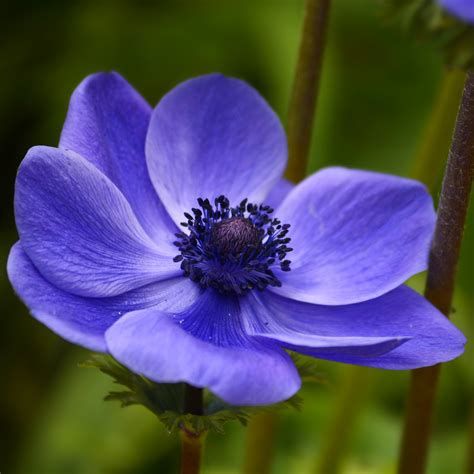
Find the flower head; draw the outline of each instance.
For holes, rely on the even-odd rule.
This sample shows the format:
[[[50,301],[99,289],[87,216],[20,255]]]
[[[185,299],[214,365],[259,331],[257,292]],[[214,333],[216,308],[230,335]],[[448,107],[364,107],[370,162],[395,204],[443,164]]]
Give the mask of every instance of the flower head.
[[[474,2],[471,0],[440,0],[440,5],[446,10],[453,15],[468,23],[474,23]]]
[[[10,253],[7,272],[16,291],[36,318],[66,339],[93,350],[107,352],[134,371],[160,382],[185,381],[199,387],[206,387],[228,402],[238,404],[268,404],[288,398],[300,388],[300,379],[286,349],[329,360],[390,369],[409,369],[451,360],[463,352],[464,336],[441,314],[416,292],[402,285],[407,278],[425,269],[435,218],[432,200],[422,185],[414,181],[376,173],[340,168],[324,168],[295,187],[281,178],[286,164],[286,142],[281,124],[266,102],[246,83],[218,75],[203,76],[181,84],[163,98],[154,111],[120,75],[114,73],[89,76],[74,92],[58,148],[32,147],[20,166],[15,190],[15,213],[20,239]]]

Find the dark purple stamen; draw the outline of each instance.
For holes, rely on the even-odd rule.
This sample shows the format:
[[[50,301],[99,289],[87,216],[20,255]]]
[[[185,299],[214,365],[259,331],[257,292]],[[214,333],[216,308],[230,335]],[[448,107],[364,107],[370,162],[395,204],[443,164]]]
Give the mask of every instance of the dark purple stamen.
[[[269,217],[273,210],[268,206],[251,204],[244,200],[236,207],[231,208],[227,197],[221,196],[215,199],[213,207],[208,199],[198,199],[199,208],[192,208],[192,214],[184,213],[187,221],[182,224],[190,233],[181,232],[175,235],[179,238],[175,243],[181,252],[173,259],[177,262],[181,262],[181,267],[185,275],[200,284],[203,288],[212,287],[223,293],[243,294],[254,288],[262,290],[267,286],[281,286],[281,283],[271,269],[277,267],[284,271],[289,271],[291,262],[284,258],[292,249],[287,246],[291,239],[286,237],[290,224],[281,224],[278,219]]]

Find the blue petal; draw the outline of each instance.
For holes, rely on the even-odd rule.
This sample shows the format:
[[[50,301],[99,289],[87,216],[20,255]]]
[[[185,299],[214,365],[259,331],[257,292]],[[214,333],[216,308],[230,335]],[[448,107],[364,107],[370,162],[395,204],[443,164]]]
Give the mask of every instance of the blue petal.
[[[155,309],[136,311],[128,314],[107,330],[106,339],[109,350],[114,357],[133,371],[159,382],[175,382],[184,381],[198,387],[206,387],[228,403],[240,405],[263,405],[279,402],[292,396],[299,388],[301,383],[297,372],[289,356],[269,341],[263,342],[247,337],[242,331],[238,301],[224,297],[209,290],[188,310],[173,317]]]
[[[248,333],[272,339],[283,346],[315,357],[353,364],[390,369],[411,369],[428,366],[456,358],[463,352],[465,341],[463,334],[443,315],[424,298],[409,288],[402,286],[374,300],[355,304],[339,306],[322,306],[292,300],[267,292],[249,297],[243,307]]]
[[[105,298],[86,298],[70,294],[53,286],[42,277],[21,247],[21,242],[13,246],[9,256],[7,269],[9,278],[17,294],[29,308],[33,316],[63,338],[71,342],[95,351],[106,352],[106,346],[104,336],[105,331],[126,312],[152,306],[165,310],[181,311],[193,303],[199,294],[198,287],[187,278],[181,277],[146,286],[115,297]]]
[[[315,304],[336,305],[355,303],[377,297],[397,287],[413,275],[426,269],[429,249],[435,222],[435,214],[431,197],[419,182],[390,175],[340,168],[327,168],[312,175],[292,190],[279,208],[277,213],[282,222],[292,224],[288,235],[292,239],[290,245],[294,250],[287,256],[292,262],[290,272],[275,271],[283,286],[272,290],[283,296]]]
[[[410,339],[409,337],[359,337],[323,336],[286,331],[271,333],[258,333],[254,335],[280,342],[286,348],[317,357],[328,356],[328,355],[341,356],[372,357],[386,354]]]
[[[444,8],[452,14],[465,21],[474,24],[474,2],[471,0],[439,0],[442,7]]]
[[[212,74],[187,81],[179,85],[164,97],[153,112],[146,142],[146,153],[151,179],[164,205],[176,223],[183,222],[183,213],[195,206],[198,197],[213,199],[222,194],[226,195],[234,206],[246,197],[252,202],[262,202],[281,176],[286,164],[286,141],[283,129],[277,117],[255,90],[242,81]]]
[[[67,116],[62,133],[59,147],[74,151],[92,163],[118,187],[127,199],[142,227],[152,238],[164,245],[171,244],[176,228],[160,201],[150,181],[145,156],[145,140],[152,110],[143,98],[118,73],[99,73],[87,77],[77,88],[72,95]]]
[[[268,205],[275,210],[280,206],[288,194],[293,189],[295,185],[286,179],[282,177],[277,183],[271,190],[269,194],[265,198],[263,204]],[[278,212],[275,212],[273,216],[278,217]]]
[[[58,288],[83,296],[113,296],[147,284],[181,274],[180,268],[172,259],[174,253],[164,254],[163,248],[151,240],[141,227],[124,197],[112,182],[91,164],[73,152],[46,147],[35,147],[30,150],[20,166],[15,187],[15,217],[23,248],[43,276]]]

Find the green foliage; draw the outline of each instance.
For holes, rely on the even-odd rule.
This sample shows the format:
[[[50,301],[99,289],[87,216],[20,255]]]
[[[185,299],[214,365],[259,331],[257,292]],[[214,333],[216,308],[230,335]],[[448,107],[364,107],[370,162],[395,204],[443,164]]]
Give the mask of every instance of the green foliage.
[[[295,365],[303,382],[307,382],[326,383],[326,379],[322,373],[319,369],[319,362],[315,359],[311,357],[302,355],[298,353],[293,352],[290,354]]]
[[[447,66],[468,70],[474,66],[474,28],[451,16],[440,7],[436,1],[430,0],[384,0],[387,17],[393,17],[414,35],[420,39],[433,42],[442,52]]]
[[[134,405],[142,405],[158,415],[171,411],[181,411],[183,404],[183,393],[184,384],[156,384],[145,378],[130,371],[125,367],[117,362],[112,357],[105,355],[93,355],[90,359],[80,366],[89,368],[94,367],[113,378],[116,383],[127,388],[129,390],[115,391],[111,391],[104,399],[108,401],[119,401],[122,407]]]
[[[142,405],[155,414],[164,425],[168,432],[176,432],[180,430],[190,431],[198,434],[207,431],[223,433],[225,424],[230,421],[236,421],[245,426],[253,415],[264,412],[290,408],[300,410],[302,403],[302,398],[296,395],[285,401],[277,404],[266,406],[234,406],[226,403],[208,391],[205,392],[204,407],[204,414],[199,416],[186,413],[184,407],[185,383],[157,383],[132,372],[109,356],[96,354],[80,366],[88,368],[96,368],[114,379],[115,383],[126,388],[125,390],[110,391],[103,400],[110,401],[118,401],[122,407],[134,405]],[[316,369],[316,364],[313,359],[295,354],[291,355],[298,369],[303,380],[320,382],[322,378]]]

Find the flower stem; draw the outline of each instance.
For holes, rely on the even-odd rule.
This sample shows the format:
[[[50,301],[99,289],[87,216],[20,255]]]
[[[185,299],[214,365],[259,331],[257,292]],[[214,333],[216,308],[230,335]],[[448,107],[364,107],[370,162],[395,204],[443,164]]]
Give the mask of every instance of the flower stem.
[[[183,426],[180,433],[181,443],[181,474],[199,474],[201,465],[203,441],[206,434],[192,431]],[[185,383],[184,402],[184,413],[200,416],[203,415],[203,390]]]
[[[201,464],[203,435],[187,432],[183,429],[180,436],[181,438],[181,474],[199,474]]]
[[[468,72],[447,163],[438,208],[438,217],[430,253],[428,273],[425,294],[426,298],[449,318],[451,307],[456,273],[474,172],[474,73]],[[440,365],[412,371],[398,470],[399,474],[422,474],[425,470],[431,427],[431,423]]]
[[[368,394],[374,372],[365,367],[357,366],[345,367],[338,390],[338,396],[335,402],[334,410],[330,417],[327,427],[323,434],[321,452],[318,458],[316,466],[315,473],[320,474],[335,474],[341,471],[341,464],[355,424],[356,424],[360,408]]]
[[[271,470],[271,463],[273,455],[274,434],[278,420],[276,413],[265,413],[255,416],[249,423],[246,441],[246,456],[244,461],[243,474],[269,474]]]
[[[326,40],[326,35],[330,5],[330,0],[306,0],[303,28],[288,115],[288,125],[287,129],[289,154],[289,162],[286,176],[293,182],[299,182],[305,177],[307,168],[315,112],[319,87]]]

